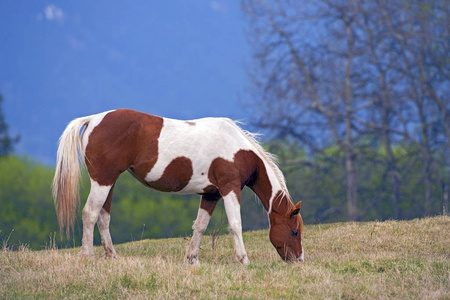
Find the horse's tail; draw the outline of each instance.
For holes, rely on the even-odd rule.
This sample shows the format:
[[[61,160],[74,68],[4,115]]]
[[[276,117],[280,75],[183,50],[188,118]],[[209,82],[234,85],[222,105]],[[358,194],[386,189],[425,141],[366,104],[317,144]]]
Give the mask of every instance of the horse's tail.
[[[93,116],[89,116],[76,119],[70,122],[59,139],[59,146],[57,152],[57,159],[55,175],[53,180],[52,191],[61,234],[65,227],[67,237],[69,237],[70,233],[73,228],[75,219],[75,214],[79,200],[79,194],[78,187],[81,174],[80,169],[80,157],[84,158],[82,143],[81,131],[83,127],[88,125]]]

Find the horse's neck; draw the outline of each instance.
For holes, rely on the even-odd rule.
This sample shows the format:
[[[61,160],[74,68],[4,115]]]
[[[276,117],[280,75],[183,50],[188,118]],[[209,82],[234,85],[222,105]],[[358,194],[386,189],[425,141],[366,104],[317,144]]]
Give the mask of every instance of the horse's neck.
[[[274,204],[281,200],[280,198],[284,198],[285,196],[284,190],[282,185],[279,181],[275,174],[275,172],[266,166],[267,172],[259,172],[251,187],[262,203],[267,212],[270,213]]]

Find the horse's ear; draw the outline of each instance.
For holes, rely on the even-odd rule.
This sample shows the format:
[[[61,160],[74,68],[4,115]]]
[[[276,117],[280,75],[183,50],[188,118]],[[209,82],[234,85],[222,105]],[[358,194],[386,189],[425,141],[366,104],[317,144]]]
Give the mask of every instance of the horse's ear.
[[[294,216],[295,215],[299,214],[301,206],[301,201],[299,201],[294,207],[293,211],[291,212],[290,217]]]

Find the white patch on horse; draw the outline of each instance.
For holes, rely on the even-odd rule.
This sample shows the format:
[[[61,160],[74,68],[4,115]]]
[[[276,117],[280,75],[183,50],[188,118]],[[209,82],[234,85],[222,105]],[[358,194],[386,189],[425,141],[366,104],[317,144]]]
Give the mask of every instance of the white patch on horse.
[[[296,260],[299,261],[304,262],[304,253],[303,244],[302,246],[302,253],[298,259]]]
[[[230,125],[231,120],[220,118],[207,118],[194,120],[189,123],[185,121],[164,118],[163,125],[158,142],[158,160],[150,172],[146,175],[145,180],[148,182],[156,181],[162,177],[164,171],[171,161],[178,157],[183,156],[191,159],[193,170],[193,174],[188,184],[178,193],[182,194],[199,193],[203,193],[203,189],[211,184],[208,178],[208,174],[209,168],[213,160],[219,157],[232,161],[236,152],[240,150],[246,150],[253,149],[252,145],[245,137],[242,133]],[[193,121],[196,125],[190,125]]]

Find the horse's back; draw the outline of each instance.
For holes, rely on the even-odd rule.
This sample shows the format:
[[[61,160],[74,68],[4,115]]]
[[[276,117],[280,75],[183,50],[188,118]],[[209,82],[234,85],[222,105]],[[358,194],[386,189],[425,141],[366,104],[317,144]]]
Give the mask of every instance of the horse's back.
[[[186,121],[164,118],[163,127],[161,131],[161,135],[159,141],[161,147],[167,147],[164,152],[170,153],[172,149],[177,152],[180,151],[191,155],[212,156],[219,156],[226,159],[231,160],[234,153],[240,149],[247,149],[251,147],[251,144],[245,136],[239,129],[232,120],[225,118],[205,118]]]

